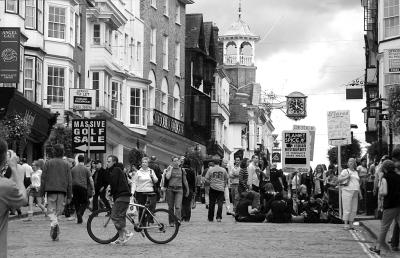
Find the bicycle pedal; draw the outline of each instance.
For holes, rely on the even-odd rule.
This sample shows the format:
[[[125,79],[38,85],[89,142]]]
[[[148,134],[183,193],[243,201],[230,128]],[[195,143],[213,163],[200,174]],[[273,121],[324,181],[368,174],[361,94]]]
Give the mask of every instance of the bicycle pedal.
[[[141,234],[144,239],[145,237],[145,235],[143,231],[140,231]]]

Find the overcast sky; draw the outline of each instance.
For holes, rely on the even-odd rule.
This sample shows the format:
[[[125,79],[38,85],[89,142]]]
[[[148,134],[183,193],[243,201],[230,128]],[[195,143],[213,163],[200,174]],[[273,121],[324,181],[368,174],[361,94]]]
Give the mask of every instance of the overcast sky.
[[[344,0],[242,0],[242,18],[249,25],[252,32],[260,36],[261,40],[256,45],[257,82],[261,84],[264,90],[273,91],[284,99],[285,96],[294,91],[300,91],[308,96],[308,118],[296,122],[289,120],[280,110],[273,110],[272,117],[276,129],[274,133],[281,135],[281,130],[291,130],[294,124],[317,126],[314,165],[320,163],[328,163],[326,155],[328,149],[327,130],[327,111],[349,109],[351,113],[351,123],[358,125],[358,129],[354,131],[355,137],[364,142],[365,126],[361,110],[365,105],[365,100],[345,100],[345,94],[346,84],[364,74],[363,25],[363,10],[359,1]],[[187,6],[187,13],[202,13],[205,21],[213,21],[220,29],[220,35],[224,33],[237,18],[238,0],[196,0],[194,4]]]

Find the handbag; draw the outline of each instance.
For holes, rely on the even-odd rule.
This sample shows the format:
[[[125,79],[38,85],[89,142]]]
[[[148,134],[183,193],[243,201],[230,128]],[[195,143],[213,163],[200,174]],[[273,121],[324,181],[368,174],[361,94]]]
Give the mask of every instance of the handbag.
[[[338,185],[343,186],[348,186],[350,182],[350,176],[345,180],[343,181]],[[350,175],[350,174],[348,170],[349,169],[346,169],[349,175]]]

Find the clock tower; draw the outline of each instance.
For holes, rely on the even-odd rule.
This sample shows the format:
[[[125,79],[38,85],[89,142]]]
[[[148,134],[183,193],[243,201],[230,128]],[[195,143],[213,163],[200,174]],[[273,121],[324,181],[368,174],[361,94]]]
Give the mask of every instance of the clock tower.
[[[242,16],[241,4],[239,2],[238,18],[223,35],[218,38],[222,44],[223,51],[221,51],[223,55],[222,66],[234,86],[237,88],[256,82],[256,68],[254,60],[255,54],[255,43],[261,38],[250,31],[250,27],[243,21]]]

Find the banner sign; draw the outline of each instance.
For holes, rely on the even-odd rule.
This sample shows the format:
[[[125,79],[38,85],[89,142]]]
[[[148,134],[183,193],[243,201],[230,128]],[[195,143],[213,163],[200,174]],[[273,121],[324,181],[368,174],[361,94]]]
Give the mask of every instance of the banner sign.
[[[388,49],[386,50],[385,51],[385,61],[386,72],[389,73],[400,73],[400,49]]]
[[[72,119],[72,148],[74,153],[86,153],[90,151],[90,153],[106,153],[106,120],[102,119]]]
[[[291,131],[283,131],[282,140],[283,147],[282,148],[282,165],[284,172],[307,172],[310,167],[310,134],[308,131],[296,130]]]
[[[337,111],[328,111],[327,115],[328,125],[328,140],[329,144],[334,146],[351,144],[351,133],[350,114],[350,110],[339,110]]]
[[[96,98],[96,90],[88,89],[76,89],[72,88],[74,89],[70,89],[70,108],[74,110],[85,111],[95,110]]]
[[[313,161],[314,149],[315,138],[316,128],[315,126],[311,126],[297,125],[293,125],[293,130],[302,130],[309,131],[310,135],[310,161]]]
[[[19,83],[20,65],[20,28],[0,27],[0,83]]]

